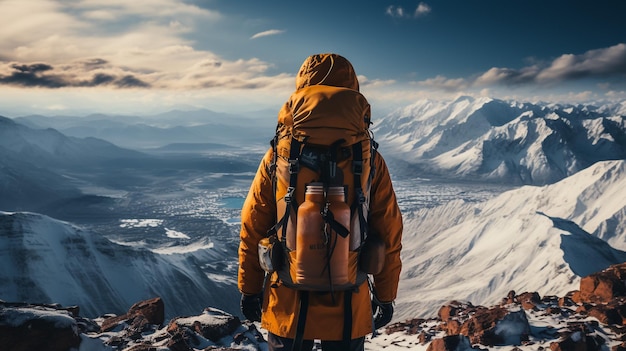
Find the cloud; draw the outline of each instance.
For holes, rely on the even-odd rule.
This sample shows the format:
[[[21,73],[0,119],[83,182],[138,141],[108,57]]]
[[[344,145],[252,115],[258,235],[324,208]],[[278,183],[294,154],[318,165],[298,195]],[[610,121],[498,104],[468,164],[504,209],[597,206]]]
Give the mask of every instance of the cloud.
[[[285,30],[281,30],[273,29],[271,30],[269,30],[254,34],[252,37],[250,37],[251,40],[263,37],[281,34],[285,32]]]
[[[466,80],[462,78],[454,79],[450,79],[440,75],[433,78],[427,79],[416,84],[430,88],[433,88],[445,91],[452,92],[459,91],[468,88],[469,84]]]
[[[515,85],[533,82],[540,70],[537,66],[531,66],[520,69],[502,68],[492,68],[479,76],[474,82],[474,84],[482,86],[502,83],[508,85]]]
[[[100,71],[95,71],[90,67],[101,67],[106,61],[99,59],[95,59],[87,62],[80,62],[73,66],[66,66],[59,70],[55,70],[53,65],[45,63],[34,63],[30,64],[10,63],[0,67],[0,84],[22,87],[56,88],[71,87],[85,87],[108,86],[123,88],[147,88],[151,85],[136,77],[131,74],[119,75],[107,73]]]
[[[401,6],[392,5],[388,6],[385,12],[388,16],[395,18],[416,18],[421,17],[426,15],[432,11],[431,7],[427,4],[421,1],[413,12],[411,12],[406,10]]]
[[[474,77],[452,79],[441,75],[421,81],[414,84],[431,89],[448,92],[459,92],[468,89],[480,89],[499,86],[518,88],[524,87],[529,88],[554,86],[560,83],[568,83],[584,79],[604,80],[596,85],[603,91],[624,89],[626,78],[626,44],[622,43],[610,47],[592,50],[579,55],[565,54],[558,57],[550,62],[542,64],[534,60],[532,65],[520,68],[493,67]],[[585,92],[585,94],[571,97],[579,99],[590,93]]]
[[[486,85],[497,84],[510,85],[533,84],[551,84],[588,78],[595,78],[600,79],[604,78],[619,77],[626,80],[626,44],[621,43],[610,47],[592,50],[579,55],[569,54],[562,55],[543,67],[537,64],[519,69],[505,68],[492,68],[479,76],[475,81],[475,85]]]
[[[282,89],[293,86],[293,75],[288,82],[283,76],[266,76],[271,65],[255,58],[234,60],[227,60],[207,50],[198,47],[197,39],[185,37],[188,33],[197,31],[199,27],[205,28],[219,25],[224,19],[220,13],[179,0],[77,0],[69,2],[61,0],[0,1],[0,20],[6,30],[0,31],[0,85],[15,87],[62,88],[78,87],[141,88],[179,90],[208,89]],[[251,39],[283,33],[278,29],[255,34]]]
[[[603,77],[610,76],[615,74],[626,75],[626,44],[621,43],[611,47],[601,49],[591,50],[581,55],[575,55],[569,54],[561,56],[552,62],[552,64],[537,75],[537,81],[564,80],[575,79],[589,77]]]
[[[431,12],[431,7],[425,3],[421,2],[420,2],[414,13],[414,17],[418,17],[426,15]]]

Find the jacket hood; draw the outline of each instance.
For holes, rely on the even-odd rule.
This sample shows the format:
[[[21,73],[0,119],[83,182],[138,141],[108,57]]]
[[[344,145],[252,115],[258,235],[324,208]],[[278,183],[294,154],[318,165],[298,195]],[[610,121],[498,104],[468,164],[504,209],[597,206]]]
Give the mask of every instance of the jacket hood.
[[[357,76],[351,63],[345,58],[339,55],[331,53],[317,54],[309,56],[303,63],[296,78],[296,90],[315,85],[324,85],[347,88],[359,91],[359,85]]]

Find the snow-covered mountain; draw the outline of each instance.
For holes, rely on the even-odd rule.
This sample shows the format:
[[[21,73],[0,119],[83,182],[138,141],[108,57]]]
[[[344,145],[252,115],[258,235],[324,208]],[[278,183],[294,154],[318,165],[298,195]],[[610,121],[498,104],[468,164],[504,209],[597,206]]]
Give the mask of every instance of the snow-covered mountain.
[[[208,240],[185,247],[171,248],[160,253],[116,244],[97,234],[86,231],[73,225],[38,214],[22,212],[14,213],[0,211],[0,299],[7,301],[42,303],[60,303],[67,306],[78,305],[82,315],[92,317],[107,313],[122,314],[136,301],[158,296],[170,302],[165,310],[168,318],[180,315],[197,314],[208,306],[219,306],[232,313],[238,314],[239,294],[235,285],[236,269],[228,266],[206,267],[208,262],[230,261],[236,253]]]
[[[580,105],[538,104],[511,102],[488,98],[461,97],[451,102],[424,100],[400,109],[375,122],[374,130],[376,137],[387,157],[399,159],[418,166],[418,170],[424,173],[442,175],[446,177],[479,178],[516,183],[543,185],[560,180],[598,161],[626,158],[626,122],[625,103],[596,106]]]
[[[276,121],[276,112],[272,113],[265,111],[253,113],[249,116],[241,116],[211,111],[204,109],[193,111],[172,110],[158,115],[141,117],[137,116],[112,116],[99,114],[82,117],[48,117],[36,115],[15,118],[15,120],[32,128],[53,128],[66,135],[83,138],[92,137],[106,140],[122,147],[147,149],[160,147],[175,143],[215,143],[231,145],[231,147],[244,147],[252,145],[266,147],[274,132]]]
[[[432,317],[443,303],[452,299],[465,299],[478,304],[495,304],[512,289],[518,292],[529,291],[562,296],[570,291],[578,289],[580,278],[626,259],[626,227],[624,219],[626,211],[626,160],[599,162],[588,168],[555,184],[544,186],[524,186],[480,203],[467,203],[457,199],[436,208],[425,209],[406,215],[403,243],[403,269],[400,282],[396,320],[417,317]]]

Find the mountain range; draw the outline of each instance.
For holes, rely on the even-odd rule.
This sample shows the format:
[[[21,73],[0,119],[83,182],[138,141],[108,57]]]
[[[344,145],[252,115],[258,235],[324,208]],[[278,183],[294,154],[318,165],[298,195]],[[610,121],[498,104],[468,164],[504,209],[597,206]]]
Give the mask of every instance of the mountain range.
[[[453,200],[434,207],[426,207],[404,213],[403,267],[394,320],[433,316],[444,303],[453,299],[488,305],[496,303],[511,290],[563,295],[578,288],[581,277],[626,260],[626,103],[615,104],[567,106],[555,104],[507,102],[495,99],[462,97],[451,102],[419,101],[375,121],[373,131],[394,177],[433,177],[514,184],[518,187],[482,201]],[[162,250],[120,245],[81,227],[42,215],[8,207],[20,201],[30,203],[81,195],[68,168],[149,158],[147,154],[118,147],[112,142],[93,138],[99,126],[80,137],[67,136],[31,118],[19,122],[0,117],[0,211],[0,235],[0,282],[0,300],[80,305],[86,315],[122,311],[136,301],[158,295],[168,301],[168,315],[197,313],[209,305],[237,314],[239,296],[232,271],[217,266],[207,275],[206,264],[217,261],[236,261],[236,250],[204,238]],[[173,137],[148,146],[172,151],[193,149],[192,145],[163,146]],[[160,126],[162,133],[137,140],[146,148],[150,138],[171,132],[176,125]],[[221,141],[202,137],[205,148],[223,148]],[[243,134],[228,135],[230,145],[240,144]],[[268,138],[256,128],[256,138]],[[105,125],[110,116],[99,116]]]
[[[393,112],[374,123],[373,131],[385,155],[410,165],[408,172],[425,175],[450,178],[477,179],[517,184],[529,184],[542,185],[552,183],[571,175],[598,161],[626,158],[626,102],[598,105],[567,105],[543,103],[524,103],[487,98],[476,98],[464,96],[452,101],[422,100]]]
[[[372,131],[381,146],[381,150],[394,166],[397,174],[430,176],[442,178],[467,179],[514,184],[544,185],[558,181],[598,161],[626,158],[626,102],[571,105],[540,102],[534,103],[462,96],[452,101],[420,100],[380,118],[374,117]],[[15,118],[15,121],[34,129],[53,128],[69,136],[83,138],[98,138],[126,148],[147,150],[167,148],[169,144],[204,144],[203,150],[243,149],[264,150],[274,133],[275,119],[270,111],[263,111],[246,116],[229,115],[208,110],[188,111],[176,110],[153,116],[112,116],[99,114],[82,117],[57,116],[49,117],[35,115]]]
[[[239,157],[205,155],[214,152],[228,153],[233,151],[233,147],[219,144],[169,144],[150,153],[120,147],[108,141],[91,136],[82,137],[68,136],[52,128],[35,128],[19,123],[15,120],[0,116],[0,210],[11,211],[31,211],[55,216],[62,212],[63,206],[72,203],[71,211],[82,211],[86,206],[96,204],[109,206],[110,198],[82,191],[84,187],[91,188],[95,187],[125,189],[148,185],[142,174],[152,178],[156,175],[170,175],[174,172],[209,172],[254,169],[255,166]],[[186,153],[185,157],[180,157],[179,153]]]
[[[136,116],[113,116],[98,114],[83,117],[61,116],[50,117],[38,115],[25,116],[14,119],[18,122],[35,129],[53,128],[68,136],[83,138],[91,137],[103,139],[122,147],[137,149],[147,149],[163,147],[169,144],[180,143],[202,143],[225,144],[233,148],[255,146],[261,145],[266,146],[273,135],[276,122],[275,116],[266,111],[251,113],[251,116],[242,116],[224,113],[220,113],[204,109],[191,111],[172,110],[158,115],[140,117]]]
[[[239,295],[231,272],[223,267],[216,267],[207,275],[206,263],[226,260],[235,253],[219,244],[206,239],[180,247],[159,252],[116,244],[98,234],[85,230],[70,223],[57,220],[40,214],[24,212],[0,212],[0,298],[5,301],[43,303],[59,303],[67,306],[78,305],[82,315],[94,318],[107,313],[122,314],[136,301],[159,296],[172,302],[165,311],[167,318],[182,315],[197,314],[208,306],[219,306],[232,313],[238,313]]]

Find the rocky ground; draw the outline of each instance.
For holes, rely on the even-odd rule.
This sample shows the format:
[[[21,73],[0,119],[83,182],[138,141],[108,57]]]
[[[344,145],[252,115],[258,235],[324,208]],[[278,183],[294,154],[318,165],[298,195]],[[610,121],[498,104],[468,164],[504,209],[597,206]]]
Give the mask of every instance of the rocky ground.
[[[487,349],[504,350],[597,350],[626,351],[626,262],[583,278],[579,289],[564,296],[541,296],[535,292],[510,293],[499,303],[490,307],[474,305],[466,301],[452,301],[441,307],[435,319],[414,319],[389,325],[377,335],[367,339],[366,350],[404,350],[455,351]],[[107,350],[134,351],[267,350],[264,333],[253,324],[214,308],[208,308],[198,315],[174,318],[169,321],[164,320],[164,303],[159,297],[134,304],[125,315],[107,315],[94,319],[82,318],[78,307],[21,303],[0,302],[0,345],[2,350],[13,351],[39,350],[62,351],[103,351]]]

